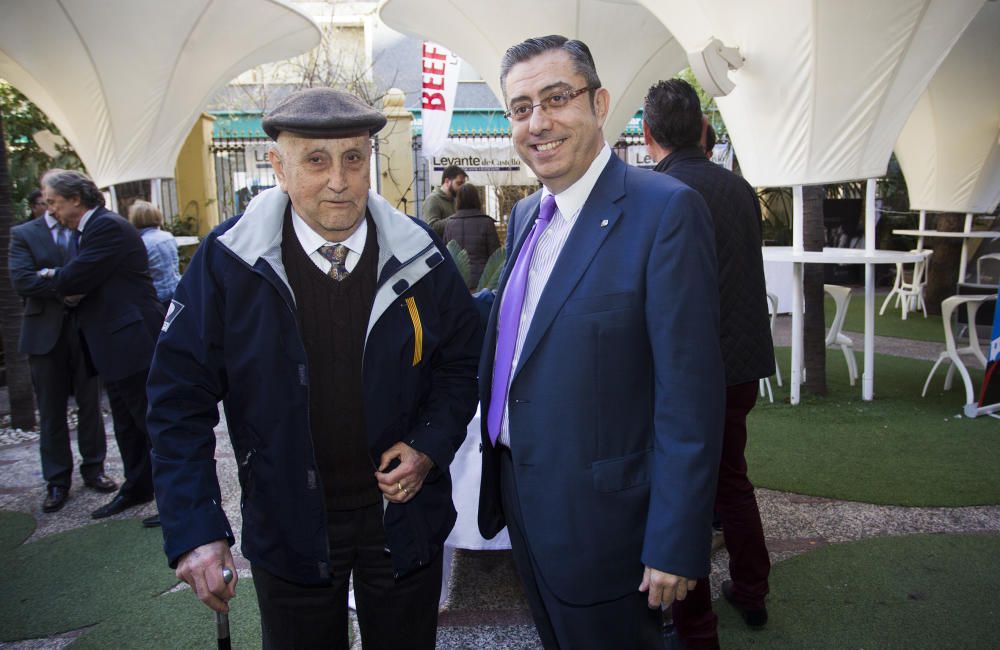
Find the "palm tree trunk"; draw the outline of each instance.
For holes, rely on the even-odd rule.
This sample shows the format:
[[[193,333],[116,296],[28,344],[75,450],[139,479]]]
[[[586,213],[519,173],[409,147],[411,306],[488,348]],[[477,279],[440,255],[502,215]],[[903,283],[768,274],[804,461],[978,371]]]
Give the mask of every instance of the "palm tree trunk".
[[[824,267],[819,264],[805,264],[804,268],[803,281],[803,294],[805,309],[803,324],[803,334],[804,344],[803,357],[806,373],[805,387],[811,394],[823,396],[827,394],[824,298]],[[804,186],[803,191],[803,246],[805,251],[821,251],[825,243],[825,229],[823,217],[823,204],[826,189],[822,186]]]
[[[11,427],[27,430],[35,429],[34,398],[30,374],[26,357],[17,351],[22,318],[22,301],[13,289],[8,266],[6,262],[10,244],[10,231],[13,221],[12,191],[2,116],[0,114],[0,250],[4,261],[0,266],[0,335],[3,347],[8,391],[11,410]]]
[[[927,238],[933,252],[930,259],[925,297],[925,301],[928,314],[941,315],[941,302],[946,298],[957,293],[958,271],[961,252],[961,241],[944,238]],[[938,214],[936,229],[940,231],[961,231],[964,224],[964,215],[953,213]]]

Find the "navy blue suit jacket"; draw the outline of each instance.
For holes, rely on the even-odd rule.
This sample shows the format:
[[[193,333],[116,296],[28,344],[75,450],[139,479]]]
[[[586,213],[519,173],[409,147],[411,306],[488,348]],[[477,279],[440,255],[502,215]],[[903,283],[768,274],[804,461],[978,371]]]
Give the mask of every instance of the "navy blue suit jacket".
[[[722,438],[725,391],[719,339],[719,304],[712,222],[701,196],[675,179],[626,165],[613,155],[582,209],[541,295],[510,387],[508,406],[512,457],[526,537],[542,579],[561,600],[583,606],[636,592],[646,565],[689,578],[709,575],[710,527]],[[487,329],[480,369],[482,413],[488,414],[496,339],[497,315],[510,270],[538,212],[539,192],[514,206],[508,227],[508,260]],[[481,532],[489,539],[505,525],[499,490],[499,455],[489,442],[483,417],[483,472],[479,518]]]
[[[145,247],[138,232],[126,219],[100,206],[87,222],[80,238],[78,255],[64,267],[58,269],[52,281],[56,290],[63,295],[85,295],[75,311],[91,363],[104,381],[119,381],[149,368],[164,313],[156,295],[148,268],[148,259]]]
[[[39,217],[12,228],[8,263],[14,289],[25,301],[18,351],[30,355],[41,355],[49,353],[58,342],[62,329],[66,309],[60,296],[54,289],[51,282],[38,276],[37,271],[46,268],[55,268],[63,264],[63,254],[53,239],[52,233],[43,217]]]

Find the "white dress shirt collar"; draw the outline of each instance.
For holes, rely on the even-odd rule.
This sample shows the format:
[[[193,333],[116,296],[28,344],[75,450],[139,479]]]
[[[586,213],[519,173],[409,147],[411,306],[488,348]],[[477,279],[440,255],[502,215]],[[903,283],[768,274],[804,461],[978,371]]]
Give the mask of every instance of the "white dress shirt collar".
[[[292,224],[298,240],[303,249],[311,261],[324,273],[328,273],[332,267],[332,263],[319,252],[322,247],[331,244],[315,231],[292,208]],[[367,215],[362,219],[356,231],[340,244],[347,246],[348,252],[343,264],[349,273],[353,271],[360,259],[365,247],[367,239]]]
[[[292,225],[303,250],[310,255],[326,245],[331,243],[315,232],[293,208],[292,213]],[[350,251],[360,256],[363,252],[366,241],[367,231],[367,219],[363,217],[356,231],[341,243],[346,246]]]
[[[47,210],[43,216],[47,226],[50,231],[60,225],[61,225]]]
[[[80,233],[83,233],[87,223],[96,210],[98,208],[94,207],[87,211],[80,220],[76,228]]]
[[[555,196],[559,214],[566,220],[573,219],[582,208],[589,196],[593,188],[608,162],[612,153],[609,146],[605,141],[604,145],[581,178],[563,191]],[[552,193],[547,189],[543,187],[542,198]]]

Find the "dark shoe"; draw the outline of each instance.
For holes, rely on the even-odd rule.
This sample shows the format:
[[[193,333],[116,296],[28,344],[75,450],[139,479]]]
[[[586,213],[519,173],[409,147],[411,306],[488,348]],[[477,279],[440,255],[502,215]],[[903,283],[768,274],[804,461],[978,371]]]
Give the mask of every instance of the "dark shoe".
[[[160,527],[161,525],[159,513],[150,517],[144,518],[141,523],[142,523],[143,527],[150,528]]]
[[[764,627],[768,620],[768,613],[766,607],[758,609],[749,609],[734,600],[733,591],[733,584],[731,580],[727,580],[722,583],[722,591],[723,595],[728,602],[740,612],[745,622],[749,627],[758,629]]]
[[[50,485],[47,489],[47,495],[43,503],[43,512],[48,513],[52,513],[60,510],[64,506],[68,496],[68,488],[62,486]]]
[[[139,499],[123,495],[118,493],[110,502],[91,513],[92,519],[100,519],[115,515],[129,508],[147,503],[151,501],[152,497],[144,499]]]
[[[95,476],[85,479],[84,483],[86,487],[90,488],[102,493],[109,493],[115,491],[118,487],[117,483],[101,472]]]

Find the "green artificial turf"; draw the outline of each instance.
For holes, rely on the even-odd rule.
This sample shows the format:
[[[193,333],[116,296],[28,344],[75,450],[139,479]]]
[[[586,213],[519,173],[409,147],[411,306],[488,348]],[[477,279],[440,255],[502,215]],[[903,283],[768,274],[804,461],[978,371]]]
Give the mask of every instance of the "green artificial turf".
[[[879,538],[825,547],[776,564],[770,577],[769,622],[761,631],[748,629],[734,608],[721,599],[713,606],[719,617],[719,638],[723,647],[780,649],[823,648],[853,649],[892,648],[995,648],[1000,630],[1000,606],[995,596],[1000,579],[1000,535],[916,535],[901,537]]]
[[[126,647],[137,648],[181,648],[204,649],[216,647],[215,614],[197,599],[190,590],[185,589],[153,598],[131,603],[116,615],[90,630],[70,646],[74,649],[101,649]],[[229,614],[231,641],[233,648],[261,648],[261,634],[258,605],[251,580],[240,580],[237,586],[237,597],[232,600]]]
[[[36,522],[31,516],[24,513],[0,511],[0,552],[5,553],[18,547],[33,533],[36,527]]]
[[[0,561],[0,640],[8,641],[41,637],[94,625],[151,600],[177,583],[172,571],[166,565],[162,549],[162,537],[159,530],[143,528],[136,519],[97,524],[53,535],[3,552]]]
[[[800,404],[793,407],[788,402],[789,349],[780,347],[777,352],[786,386],[779,388],[772,376],[775,404],[762,397],[749,417],[748,465],[750,478],[758,487],[869,503],[914,506],[958,506],[1000,503],[1000,483],[997,479],[997,460],[1000,456],[1000,421],[992,417],[967,418],[961,415],[965,397],[961,381],[956,377],[951,390],[943,392],[944,371],[939,368],[925,398],[919,395],[932,362],[879,355],[875,355],[875,400],[867,403],[861,399],[860,379],[854,387],[848,385],[845,359],[839,350],[827,351],[828,396],[811,396],[803,384]],[[984,374],[981,369],[969,368],[976,388],[980,385]],[[862,355],[857,353],[857,363],[862,372]]]
[[[885,294],[877,294],[875,306],[875,335],[924,341],[939,342],[944,346],[944,332],[941,317],[937,315],[928,315],[925,319],[922,312],[910,312],[904,322],[901,317],[901,313],[898,307],[894,309],[892,300],[887,307],[884,314],[880,316],[878,312],[885,298]],[[864,332],[864,294],[855,292],[849,302],[843,330],[853,332]],[[835,302],[826,295],[824,310],[827,327],[831,325],[836,309]]]

